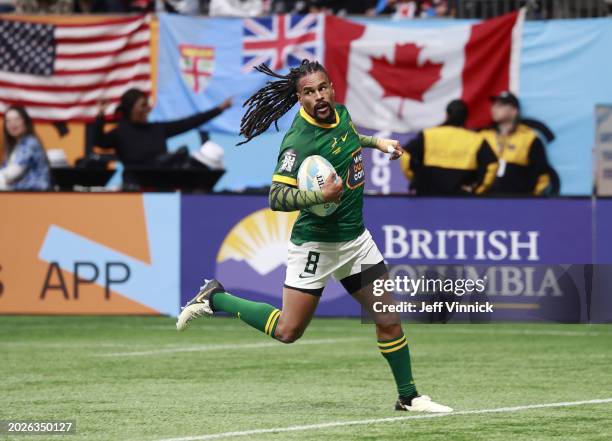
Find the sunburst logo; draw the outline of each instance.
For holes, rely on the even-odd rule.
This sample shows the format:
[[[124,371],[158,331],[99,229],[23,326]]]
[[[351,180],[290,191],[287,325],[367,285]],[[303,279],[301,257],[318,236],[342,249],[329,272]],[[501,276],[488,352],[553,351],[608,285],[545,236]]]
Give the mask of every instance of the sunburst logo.
[[[289,241],[293,225],[297,217],[298,212],[275,212],[265,208],[257,211],[247,216],[232,228],[221,245],[217,258],[217,268],[231,263],[231,261],[245,263],[260,275],[264,276],[270,273],[287,262],[287,245]]]

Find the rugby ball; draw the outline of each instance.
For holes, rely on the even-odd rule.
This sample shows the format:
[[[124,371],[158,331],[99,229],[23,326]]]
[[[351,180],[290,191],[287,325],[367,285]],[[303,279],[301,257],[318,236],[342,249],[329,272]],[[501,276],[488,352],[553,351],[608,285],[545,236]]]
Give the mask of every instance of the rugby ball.
[[[330,174],[335,173],[335,169],[326,159],[319,155],[313,155],[307,157],[300,166],[297,179],[299,190],[316,191],[320,191],[323,184]],[[323,217],[328,216],[336,210],[339,204],[332,202],[316,205],[308,208],[309,211],[318,216]]]

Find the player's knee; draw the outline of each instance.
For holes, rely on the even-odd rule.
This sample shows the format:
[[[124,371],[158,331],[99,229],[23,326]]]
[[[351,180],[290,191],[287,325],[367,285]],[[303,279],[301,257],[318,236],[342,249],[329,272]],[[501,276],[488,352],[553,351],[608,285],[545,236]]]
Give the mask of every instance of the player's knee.
[[[304,331],[298,328],[289,328],[285,327],[281,328],[280,327],[276,329],[275,338],[280,341],[287,344],[292,343],[296,341],[303,335]]]

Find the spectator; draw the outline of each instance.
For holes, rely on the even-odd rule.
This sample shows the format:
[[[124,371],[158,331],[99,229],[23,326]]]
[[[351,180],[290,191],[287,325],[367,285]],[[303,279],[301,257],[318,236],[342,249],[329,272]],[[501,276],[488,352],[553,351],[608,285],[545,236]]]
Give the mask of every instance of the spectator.
[[[295,2],[290,10],[292,14],[302,15],[314,13],[332,14],[334,12],[332,2],[324,0],[300,0]]]
[[[421,18],[440,17],[449,15],[448,0],[378,0],[376,7],[376,13],[383,15],[393,15],[393,19],[401,19],[421,17]]]
[[[398,2],[398,0],[379,0],[377,3],[376,10],[377,14],[382,15],[390,15],[395,14],[396,10],[396,6]]]
[[[467,105],[461,100],[453,100],[446,108],[447,120],[440,126],[423,130],[404,147],[405,153],[400,159],[402,170],[411,183],[411,189],[419,195],[439,195],[484,194],[493,184],[498,167],[497,158],[486,140],[480,135],[464,128],[468,115]]]
[[[174,155],[168,155],[166,141],[170,137],[198,127],[219,115],[232,105],[232,99],[228,98],[216,108],[179,120],[167,122],[149,123],[148,118],[150,110],[147,94],[138,89],[130,89],[122,95],[118,109],[120,117],[117,127],[108,132],[104,133],[104,104],[101,105],[101,110],[94,124],[94,144],[103,148],[114,149],[119,159],[126,166],[153,165],[172,165]]]
[[[544,146],[536,131],[527,125],[520,122],[520,103],[517,97],[510,92],[506,91],[492,98],[491,114],[494,122],[492,126],[480,132],[493,148],[499,160],[499,170],[491,192],[504,193],[542,195],[547,189],[551,182],[551,172]]]
[[[15,11],[15,1],[13,0],[0,0],[0,13],[4,14],[5,13],[11,13]]]
[[[249,17],[254,17],[261,16],[264,12],[264,0],[211,0],[209,7],[209,16],[226,16]]]
[[[74,5],[74,13],[81,13],[90,14],[99,13],[125,13],[127,10],[124,0],[75,0]]]
[[[448,5],[447,0],[428,0],[420,2],[420,15],[422,18],[426,18],[443,17],[448,15]]]
[[[73,0],[15,0],[15,12],[19,14],[69,14],[73,12]]]
[[[4,150],[5,154],[2,160],[2,165],[0,169],[0,190],[48,190],[51,184],[50,169],[47,157],[40,141],[34,132],[32,120],[24,108],[15,106],[10,106],[5,113],[4,130]]]
[[[128,12],[138,13],[142,14],[152,12],[155,10],[155,0],[125,0],[125,5],[127,13]]]
[[[418,5],[416,1],[406,0],[401,0],[396,3],[395,8],[395,12],[393,16],[394,19],[410,19],[414,18],[418,16]]]
[[[176,13],[184,15],[198,15],[200,12],[200,6],[198,0],[156,0],[156,12],[161,12]]]
[[[353,0],[349,2],[337,0],[333,2],[328,2],[332,8],[335,14],[342,16],[349,15],[366,15],[370,16],[375,15],[375,9],[377,2],[376,0]]]

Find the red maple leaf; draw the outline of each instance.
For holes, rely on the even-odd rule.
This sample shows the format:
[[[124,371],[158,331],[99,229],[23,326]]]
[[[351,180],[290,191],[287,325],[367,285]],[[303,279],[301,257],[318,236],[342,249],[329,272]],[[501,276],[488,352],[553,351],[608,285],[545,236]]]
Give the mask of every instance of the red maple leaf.
[[[381,85],[384,91],[383,97],[396,97],[423,102],[423,96],[441,77],[441,70],[444,63],[433,63],[428,60],[420,65],[418,59],[422,48],[412,43],[395,45],[395,58],[393,63],[387,60],[386,56],[378,57],[371,57],[372,67],[368,73]]]

